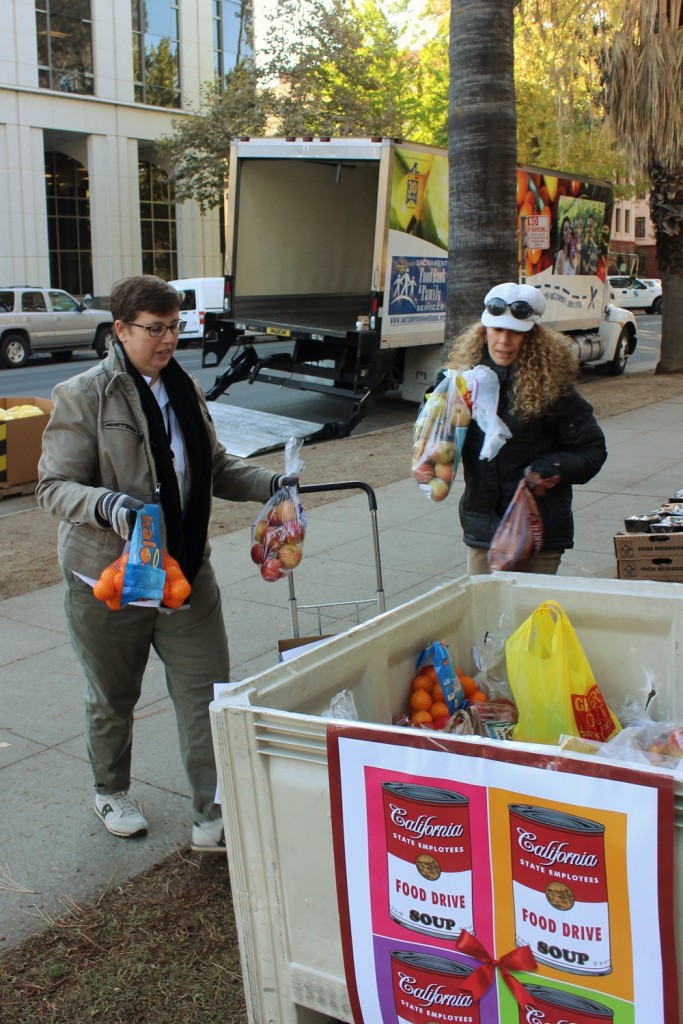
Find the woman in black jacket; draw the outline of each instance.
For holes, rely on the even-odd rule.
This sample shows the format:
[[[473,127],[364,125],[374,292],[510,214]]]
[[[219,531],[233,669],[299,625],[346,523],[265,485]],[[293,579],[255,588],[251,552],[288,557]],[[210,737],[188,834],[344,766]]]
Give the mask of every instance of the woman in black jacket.
[[[468,574],[490,573],[486,554],[497,527],[522,477],[536,497],[543,524],[543,547],[524,568],[526,572],[556,574],[564,550],[573,547],[572,485],[586,483],[598,473],[607,456],[604,435],[594,417],[592,408],[573,387],[580,367],[575,349],[569,338],[538,323],[547,303],[535,286],[504,283],[491,289],[485,299],[481,322],[471,326],[455,339],[445,366],[462,370],[480,364],[492,368],[500,383],[498,414],[512,433],[495,458],[489,461],[479,459],[484,434],[474,420],[470,423],[462,453],[462,461],[465,489],[460,501],[460,518],[468,551]]]

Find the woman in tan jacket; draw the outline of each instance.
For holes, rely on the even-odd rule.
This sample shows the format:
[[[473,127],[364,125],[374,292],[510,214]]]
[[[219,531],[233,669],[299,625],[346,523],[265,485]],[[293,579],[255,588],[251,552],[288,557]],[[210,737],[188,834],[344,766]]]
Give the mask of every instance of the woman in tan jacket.
[[[117,341],[101,363],[58,385],[53,392],[54,411],[44,434],[36,498],[44,509],[59,518],[59,558],[65,581],[65,608],[73,645],[86,675],[86,735],[95,788],[95,811],[110,833],[125,838],[146,833],[148,825],[137,804],[129,797],[134,709],[141,693],[143,675],[152,647],[162,661],[177,720],[181,751],[191,790],[193,806],[192,849],[209,852],[226,850],[220,808],[215,804],[216,774],[208,710],[214,683],[229,680],[229,658],[219,590],[209,558],[208,529],[212,495],[231,500],[264,502],[285,481],[270,471],[231,457],[219,443],[200,387],[173,358],[182,324],[179,318],[180,294],[164,281],[144,274],[115,284],[110,299]],[[140,507],[159,501],[164,549],[177,559],[193,590],[186,604],[176,611],[130,605],[114,611],[95,598],[91,586],[74,573],[93,579],[122,553]]]

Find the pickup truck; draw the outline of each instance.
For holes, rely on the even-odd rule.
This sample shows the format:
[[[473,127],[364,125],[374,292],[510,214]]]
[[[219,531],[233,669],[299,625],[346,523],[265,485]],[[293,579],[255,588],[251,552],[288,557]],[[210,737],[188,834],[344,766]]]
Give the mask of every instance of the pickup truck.
[[[79,301],[63,290],[33,286],[0,286],[0,368],[9,369],[23,367],[32,354],[50,353],[54,361],[69,361],[74,349],[93,349],[101,359],[114,337],[112,316],[109,311],[91,308],[84,302]]]

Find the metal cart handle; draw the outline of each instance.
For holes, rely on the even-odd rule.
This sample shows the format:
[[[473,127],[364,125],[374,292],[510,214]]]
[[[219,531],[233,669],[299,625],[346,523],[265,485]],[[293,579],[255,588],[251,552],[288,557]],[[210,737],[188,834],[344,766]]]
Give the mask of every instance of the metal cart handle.
[[[362,490],[366,493],[370,513],[376,576],[376,598],[379,612],[383,613],[386,609],[383,585],[377,521],[377,502],[375,492],[372,487],[361,481],[344,481],[318,484],[299,484],[298,489],[299,494],[326,492],[340,490]],[[294,581],[294,573],[290,572],[288,576],[290,613],[292,625],[292,634],[294,638],[299,636],[298,604],[295,592]],[[304,608],[318,608],[319,628],[320,632],[320,610],[324,605],[300,606]],[[366,602],[333,602],[324,607],[341,604],[352,603],[358,608],[358,604]]]

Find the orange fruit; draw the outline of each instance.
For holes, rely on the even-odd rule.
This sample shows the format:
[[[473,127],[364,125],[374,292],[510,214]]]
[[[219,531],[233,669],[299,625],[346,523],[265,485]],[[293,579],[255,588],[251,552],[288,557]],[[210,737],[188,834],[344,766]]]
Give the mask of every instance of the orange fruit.
[[[115,594],[113,583],[107,581],[100,577],[93,587],[93,593],[96,598],[101,601],[106,601],[113,598]]]
[[[423,689],[417,689],[412,694],[410,700],[410,707],[413,712],[425,711],[429,711],[432,705],[433,701],[430,693]]]
[[[471,702],[483,703],[487,703],[487,698],[485,694],[478,689],[476,689],[469,698]]]
[[[172,582],[183,579],[185,578],[181,568],[177,562],[173,561],[168,563],[165,567],[164,570],[166,574],[166,582]]]
[[[429,678],[422,674],[418,674],[413,679],[411,685],[411,691],[414,692],[417,690],[426,690],[427,692],[431,691],[433,684],[429,679]]]
[[[413,724],[432,724],[433,720],[431,714],[425,710],[419,710],[421,711],[416,711],[411,714],[410,719]]]
[[[450,713],[447,705],[445,702],[435,701],[430,709],[430,713],[433,719],[435,720],[446,717],[450,717]]]
[[[460,682],[466,697],[470,700],[472,695],[478,688],[476,683],[470,676],[466,675],[456,668],[456,671]]]
[[[432,680],[433,685],[437,685],[439,682],[439,677],[433,665],[427,665],[420,669],[420,674],[426,676]]]
[[[110,599],[106,601],[107,607],[113,610],[121,610],[121,597],[119,593],[115,597]]]
[[[445,702],[445,696],[442,688],[440,684],[437,684],[432,691],[432,697],[435,702]]]

